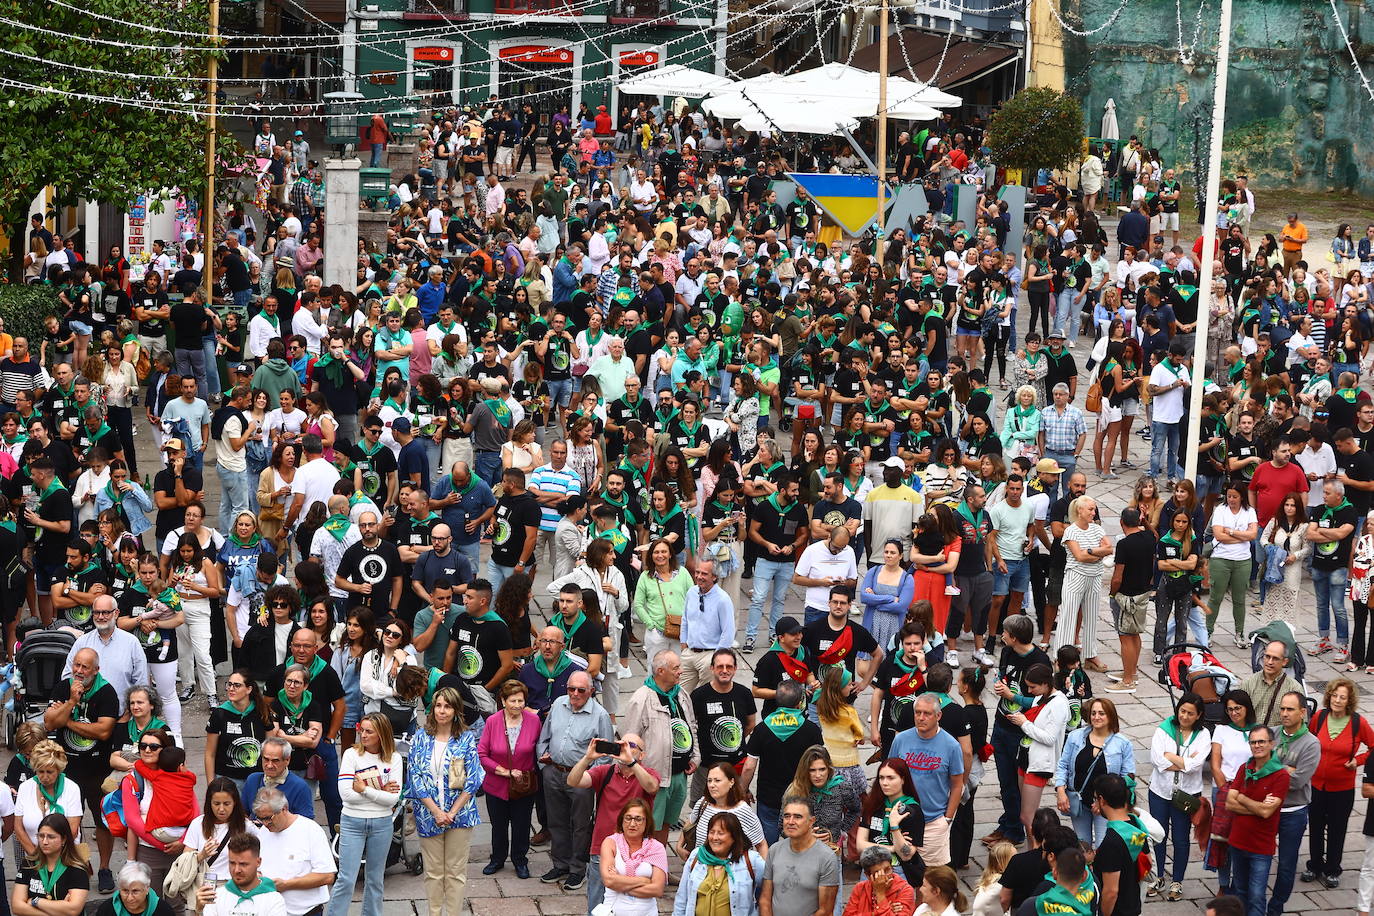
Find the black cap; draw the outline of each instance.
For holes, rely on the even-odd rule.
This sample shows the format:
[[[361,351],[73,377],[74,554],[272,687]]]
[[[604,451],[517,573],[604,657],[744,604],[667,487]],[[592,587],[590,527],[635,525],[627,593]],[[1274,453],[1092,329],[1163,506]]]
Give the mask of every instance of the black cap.
[[[558,505],[558,512],[562,515],[567,515],[577,511],[583,508],[587,505],[587,500],[581,494],[574,494],[569,496]]]
[[[791,616],[783,616],[778,621],[775,627],[775,634],[779,636],[788,635],[802,632],[803,628],[797,619]]]

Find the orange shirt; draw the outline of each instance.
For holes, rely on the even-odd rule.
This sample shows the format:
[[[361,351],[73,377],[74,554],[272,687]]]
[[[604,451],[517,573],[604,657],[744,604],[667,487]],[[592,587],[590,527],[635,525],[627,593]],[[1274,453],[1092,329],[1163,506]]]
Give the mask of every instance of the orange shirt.
[[[1290,226],[1286,224],[1281,231],[1281,240],[1283,251],[1300,251],[1303,245],[1309,238],[1307,227],[1300,220]]]

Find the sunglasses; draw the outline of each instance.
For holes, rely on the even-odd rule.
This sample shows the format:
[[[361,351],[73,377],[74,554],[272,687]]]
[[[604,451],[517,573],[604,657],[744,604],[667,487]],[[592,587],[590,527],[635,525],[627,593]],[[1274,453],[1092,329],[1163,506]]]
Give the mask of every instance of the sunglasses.
[[[291,604],[287,601],[275,601],[271,603],[271,607],[276,608],[289,608]]]
[[[384,635],[388,637],[397,638],[402,638],[404,634],[400,631],[392,629],[388,629],[384,631]]]
[[[157,742],[140,742],[138,746],[140,751],[160,751],[162,747],[161,743]]]

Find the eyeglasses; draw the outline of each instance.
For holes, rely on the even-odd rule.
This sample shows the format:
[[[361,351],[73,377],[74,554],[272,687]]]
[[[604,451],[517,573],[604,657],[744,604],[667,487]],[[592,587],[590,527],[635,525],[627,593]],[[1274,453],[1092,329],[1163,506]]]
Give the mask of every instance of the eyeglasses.
[[[622,819],[624,823],[646,823],[646,817],[642,815],[625,815]]]
[[[153,741],[155,742],[140,742],[138,746],[140,751],[160,751],[163,745],[159,742]]]
[[[1265,653],[1262,659],[1272,661],[1281,662],[1286,660],[1285,657],[1276,655],[1269,653]]]
[[[226,688],[233,689],[243,689],[247,687],[247,683],[240,681],[228,681],[226,684]]]

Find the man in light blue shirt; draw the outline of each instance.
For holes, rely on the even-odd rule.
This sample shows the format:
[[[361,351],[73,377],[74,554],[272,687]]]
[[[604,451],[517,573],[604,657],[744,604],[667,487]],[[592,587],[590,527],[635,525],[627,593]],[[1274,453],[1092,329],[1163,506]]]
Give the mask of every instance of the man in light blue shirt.
[[[574,672],[567,680],[567,693],[553,701],[539,736],[537,747],[548,819],[544,826],[551,835],[550,854],[554,870],[561,870],[572,876],[584,875],[587,865],[581,858],[590,847],[596,794],[592,788],[585,789],[569,784],[568,773],[587,752],[593,739],[615,741],[615,731],[608,713],[592,696],[593,686],[591,676],[585,670]]]
[[[671,367],[671,381],[675,391],[684,388],[686,384],[685,378],[688,372],[695,370],[704,378],[708,375],[704,364],[701,359],[702,344],[698,338],[693,336],[688,339],[683,351],[678,355]]]
[[[165,425],[180,420],[185,422],[189,439],[188,457],[197,471],[203,468],[204,455],[209,436],[211,415],[207,402],[197,397],[197,382],[193,376],[184,376],[181,380],[181,396],[168,402],[160,417]],[[178,434],[173,428],[167,432],[175,438]]]
[[[941,697],[931,693],[924,693],[917,696],[913,704],[915,727],[899,733],[893,741],[890,755],[907,763],[925,821],[925,845],[919,850],[927,866],[947,864],[950,860],[949,829],[959,805],[965,780],[965,772],[962,748],[958,740],[939,726],[942,704]]]
[[[719,585],[714,558],[701,558],[698,563],[694,576],[695,584],[687,591],[684,602],[680,636],[682,643],[682,672],[679,684],[682,690],[689,694],[697,685],[710,681],[713,656],[717,649],[731,647],[735,638],[735,609],[728,595]]]

